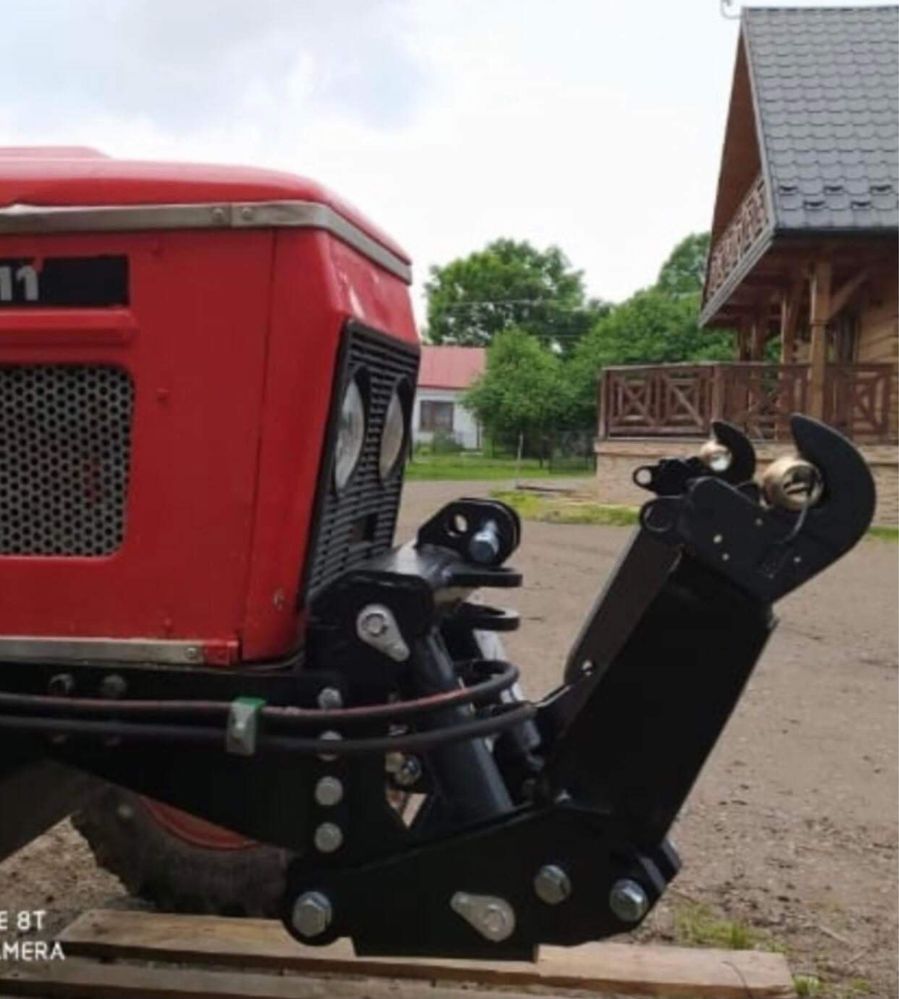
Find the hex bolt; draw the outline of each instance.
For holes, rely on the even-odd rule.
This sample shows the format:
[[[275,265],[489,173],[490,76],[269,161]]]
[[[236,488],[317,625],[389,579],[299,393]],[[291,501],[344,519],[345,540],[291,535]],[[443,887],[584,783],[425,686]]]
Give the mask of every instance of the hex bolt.
[[[570,897],[572,890],[571,881],[564,869],[556,865],[550,864],[541,867],[534,879],[534,890],[539,899],[549,905],[556,905],[565,901]]]
[[[500,542],[496,522],[489,519],[470,539],[468,547],[468,554],[473,561],[482,564],[489,564],[495,562],[499,554],[500,548]]]
[[[386,615],[383,611],[376,609],[365,609],[360,616],[358,624],[360,631],[364,632],[369,638],[378,638],[386,632],[389,623]]]
[[[133,806],[126,802],[120,802],[116,808],[116,817],[123,823],[129,823],[133,821],[135,817],[135,812]]]
[[[75,685],[74,677],[71,674],[65,673],[53,675],[48,682],[48,693],[54,696],[68,696],[74,691]]]
[[[314,835],[314,844],[317,850],[321,853],[332,853],[340,849],[343,843],[343,834],[341,828],[334,823],[326,822],[319,825],[316,829]]]
[[[339,741],[342,737],[337,731],[326,731],[319,736],[320,741]],[[337,755],[332,753],[323,752],[319,754],[319,759],[325,762],[332,762],[337,759]]]
[[[609,905],[614,915],[623,922],[636,923],[645,915],[649,907],[649,899],[642,885],[630,878],[618,880],[612,887],[609,897]]]
[[[342,781],[336,777],[330,776],[324,776],[317,781],[315,788],[314,795],[316,803],[322,807],[332,807],[336,805],[343,799],[344,789]]]
[[[331,687],[325,687],[319,693],[317,699],[318,706],[323,710],[335,710],[340,709],[343,705],[343,699],[341,693],[337,688]]]
[[[482,932],[487,939],[494,941],[501,941],[507,938],[514,929],[514,924],[507,909],[497,903],[488,903],[484,908],[482,916]]]
[[[102,678],[99,688],[100,693],[102,697],[110,699],[119,699],[123,697],[127,691],[127,684],[124,678],[118,674],[108,674]]]
[[[415,785],[420,779],[422,775],[422,765],[419,759],[414,756],[408,756],[403,761],[399,768],[393,774],[393,780],[400,787],[405,788],[409,788]]]
[[[333,910],[329,899],[321,892],[309,891],[299,896],[294,905],[292,913],[292,926],[300,936],[307,939],[313,939],[321,935],[328,929],[333,917]]]

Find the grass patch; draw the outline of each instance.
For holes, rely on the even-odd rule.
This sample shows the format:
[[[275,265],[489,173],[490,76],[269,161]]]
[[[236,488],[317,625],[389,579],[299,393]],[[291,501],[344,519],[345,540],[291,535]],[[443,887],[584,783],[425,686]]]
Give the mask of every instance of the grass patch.
[[[545,496],[523,490],[493,490],[491,496],[513,507],[523,519],[562,524],[590,524],[620,526],[631,526],[638,523],[639,508],[634,507],[602,504],[564,496]],[[899,528],[891,526],[875,526],[868,529],[868,536],[874,539],[899,542]]]
[[[792,977],[797,997],[815,997],[821,994],[822,983],[817,976],[804,974],[797,974]]]
[[[574,469],[550,469],[546,463],[541,467],[536,459],[524,459],[519,463],[513,458],[492,457],[480,453],[460,451],[453,453],[416,453],[407,466],[405,476],[407,480],[512,480],[517,477],[530,479],[537,478],[558,478],[571,476],[585,478],[591,478],[594,472],[590,468]]]
[[[562,524],[588,524],[614,526],[630,526],[638,523],[638,510],[632,507],[609,505],[563,497],[544,496],[520,490],[496,490],[491,493],[491,497],[506,503],[518,512],[523,519]]]
[[[708,906],[701,903],[689,903],[677,907],[674,912],[674,928],[677,942],[686,946],[709,947],[737,950],[759,949],[773,951],[782,951],[783,947],[764,933],[755,929],[744,923],[719,917]]]

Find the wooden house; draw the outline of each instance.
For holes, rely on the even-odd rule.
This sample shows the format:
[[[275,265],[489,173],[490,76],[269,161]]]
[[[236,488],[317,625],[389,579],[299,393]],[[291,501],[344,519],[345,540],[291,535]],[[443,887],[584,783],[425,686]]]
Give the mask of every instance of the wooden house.
[[[737,360],[731,363],[661,365],[605,369],[601,378],[597,473],[601,480],[637,455],[646,456],[693,448],[688,439],[707,435],[712,418],[724,418],[741,426],[759,443],[762,458],[775,455],[789,437],[787,417],[798,410],[828,421],[862,445],[881,486],[880,520],[895,520],[899,333],[899,262],[896,243],[899,232],[899,7],[841,8],[747,8],[743,9],[712,227],[700,321],[703,326],[735,329]]]

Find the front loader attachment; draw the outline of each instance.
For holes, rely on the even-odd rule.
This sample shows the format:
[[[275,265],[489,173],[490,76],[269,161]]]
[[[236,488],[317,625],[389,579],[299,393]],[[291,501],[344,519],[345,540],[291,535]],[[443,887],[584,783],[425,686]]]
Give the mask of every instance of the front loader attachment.
[[[798,454],[755,485],[752,445],[735,429],[720,424],[701,458],[660,463],[638,471],[638,481],[656,495],[642,509],[639,527],[574,644],[561,686],[535,705],[521,699],[515,667],[489,653],[482,634],[516,628],[516,615],[468,599],[476,588],[514,588],[522,577],[504,564],[519,543],[521,528],[515,512],[496,502],[472,499],[451,503],[422,527],[415,542],[369,561],[333,582],[315,601],[304,656],[264,668],[223,670],[86,663],[65,667],[67,693],[61,696],[58,663],[0,666],[0,736],[38,746],[43,757],[133,789],[295,854],[284,887],[283,922],[298,941],[317,945],[350,936],[358,953],[532,959],[541,943],[572,945],[635,928],[655,905],[680,865],[667,833],[742,692],[774,625],[772,603],[830,565],[861,538],[874,512],[871,474],[855,449],[831,428],[800,416],[792,422]],[[99,695],[118,676],[115,699]],[[9,802],[1,801],[0,832],[7,822]]]

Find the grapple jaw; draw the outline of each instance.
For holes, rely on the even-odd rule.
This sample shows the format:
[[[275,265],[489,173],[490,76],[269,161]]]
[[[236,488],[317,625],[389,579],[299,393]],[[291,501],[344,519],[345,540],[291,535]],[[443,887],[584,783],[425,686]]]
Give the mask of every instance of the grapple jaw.
[[[797,501],[793,481],[756,486],[752,445],[734,427],[715,425],[716,469],[700,458],[658,463],[643,479],[658,494],[641,510],[640,525],[574,643],[561,686],[535,705],[522,699],[515,670],[484,637],[518,627],[517,615],[469,599],[477,588],[515,588],[522,577],[504,564],[519,544],[521,526],[515,513],[500,503],[470,498],[448,505],[422,527],[414,543],[377,557],[335,581],[313,604],[305,656],[255,669],[219,670],[83,663],[70,667],[67,695],[50,695],[58,664],[0,667],[0,736],[29,748],[29,760],[50,760],[128,787],[295,854],[284,885],[283,920],[290,933],[310,945],[350,936],[358,953],[532,959],[541,943],[571,945],[632,929],[651,911],[680,866],[667,834],[752,672],[774,625],[771,603],[835,561],[864,535],[874,510],[872,475],[857,451],[834,430],[801,416],[791,422],[809,496]],[[116,700],[99,696],[118,675]],[[0,811],[0,834],[10,820]]]

